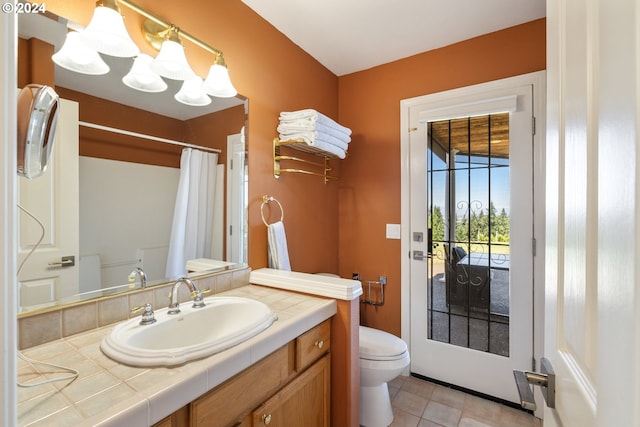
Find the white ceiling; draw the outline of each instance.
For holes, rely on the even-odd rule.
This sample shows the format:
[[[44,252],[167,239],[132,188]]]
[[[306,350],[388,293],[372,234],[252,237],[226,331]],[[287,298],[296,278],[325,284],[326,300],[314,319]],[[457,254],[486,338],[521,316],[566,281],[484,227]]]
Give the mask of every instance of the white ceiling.
[[[285,35],[335,74],[340,76],[390,62],[481,35],[544,17],[545,13],[545,0],[241,0]]]

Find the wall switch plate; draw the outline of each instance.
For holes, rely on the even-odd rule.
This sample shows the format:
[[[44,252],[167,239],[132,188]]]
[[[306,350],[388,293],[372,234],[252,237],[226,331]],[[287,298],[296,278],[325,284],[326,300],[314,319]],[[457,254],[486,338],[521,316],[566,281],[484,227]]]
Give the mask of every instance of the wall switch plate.
[[[386,224],[386,238],[389,239],[400,239],[401,237],[401,229],[400,224]]]

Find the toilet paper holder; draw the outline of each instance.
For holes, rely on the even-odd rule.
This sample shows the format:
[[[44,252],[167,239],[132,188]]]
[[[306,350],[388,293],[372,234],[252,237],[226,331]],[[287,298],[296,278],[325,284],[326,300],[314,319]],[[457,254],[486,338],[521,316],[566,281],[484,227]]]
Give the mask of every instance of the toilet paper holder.
[[[363,289],[363,293],[360,299],[360,303],[376,306],[380,306],[384,304],[385,296],[384,289],[387,283],[387,277],[382,275],[381,275],[377,281],[373,280],[361,280],[359,279],[359,274],[355,273],[352,277],[354,280],[358,280],[362,281],[361,282]],[[376,287],[380,292],[375,292]],[[372,295],[372,286],[374,290]],[[374,295],[377,293],[379,295]]]

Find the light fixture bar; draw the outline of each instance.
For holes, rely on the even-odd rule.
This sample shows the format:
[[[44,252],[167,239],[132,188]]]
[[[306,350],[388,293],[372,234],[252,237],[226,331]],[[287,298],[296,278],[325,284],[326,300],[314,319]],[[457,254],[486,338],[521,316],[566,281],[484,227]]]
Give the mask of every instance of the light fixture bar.
[[[128,0],[118,0],[119,4],[123,5],[145,17],[168,29],[172,27],[172,24],[162,19],[157,17],[139,6],[133,3]],[[221,56],[223,55],[222,51],[212,47],[186,32],[179,30],[179,35],[206,50],[212,53],[217,56]]]

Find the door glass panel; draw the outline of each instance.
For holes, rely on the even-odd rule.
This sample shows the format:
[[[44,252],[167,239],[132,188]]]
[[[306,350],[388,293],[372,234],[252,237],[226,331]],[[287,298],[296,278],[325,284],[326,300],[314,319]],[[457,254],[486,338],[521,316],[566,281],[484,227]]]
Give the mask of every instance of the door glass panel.
[[[429,339],[504,356],[509,356],[509,124],[509,113],[490,115],[432,122],[428,124],[428,193],[429,225],[432,242],[428,268],[428,305]]]

